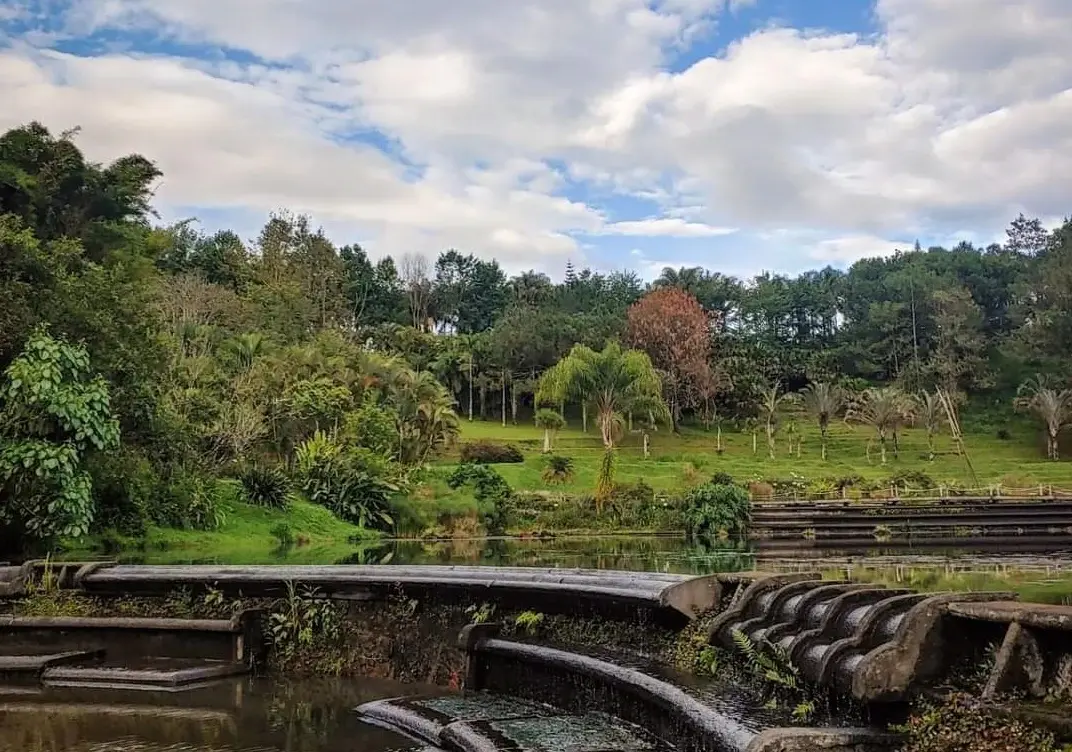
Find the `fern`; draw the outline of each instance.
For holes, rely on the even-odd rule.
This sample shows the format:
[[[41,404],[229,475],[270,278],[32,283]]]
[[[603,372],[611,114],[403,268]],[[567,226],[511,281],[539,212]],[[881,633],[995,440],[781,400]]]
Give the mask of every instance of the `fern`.
[[[782,688],[795,691],[800,689],[799,670],[793,665],[787,652],[784,648],[776,646],[769,651],[759,649],[748,636],[739,630],[733,630],[732,638],[737,649],[742,653],[749,668],[754,675]]]

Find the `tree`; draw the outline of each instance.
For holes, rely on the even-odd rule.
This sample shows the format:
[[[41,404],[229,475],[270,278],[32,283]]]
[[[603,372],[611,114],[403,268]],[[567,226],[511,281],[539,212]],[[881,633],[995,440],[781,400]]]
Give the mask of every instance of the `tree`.
[[[942,420],[946,412],[938,392],[921,391],[916,395],[915,400],[917,411],[917,418],[926,430],[929,454],[933,455],[935,451],[934,437],[940,432]]]
[[[881,464],[885,465],[887,461],[887,441],[891,433],[906,421],[911,412],[905,394],[899,389],[891,387],[869,389],[859,396],[848,411],[846,416],[849,421],[868,426],[874,429],[880,445]]]
[[[761,393],[759,403],[762,418],[764,422],[768,446],[769,458],[775,459],[775,436],[779,427],[779,417],[778,410],[782,403],[791,399],[791,395],[781,391],[778,384],[766,387]]]
[[[669,420],[669,411],[663,399],[661,380],[649,358],[644,352],[623,349],[617,342],[610,342],[601,352],[577,344],[568,354],[541,377],[537,390],[536,401],[545,404],[584,403],[594,407],[605,451],[597,486],[596,500],[600,512],[611,488],[614,460],[614,448],[623,431],[626,414],[651,415],[654,420]]]
[[[1034,413],[1044,424],[1047,437],[1047,456],[1054,461],[1059,459],[1058,439],[1061,431],[1072,423],[1072,390],[1054,388],[1044,376],[1038,375],[1026,381],[1020,386],[1015,403],[1018,409]]]
[[[827,457],[827,440],[830,421],[838,416],[846,403],[844,390],[838,385],[825,382],[818,382],[808,385],[802,392],[805,407],[816,420],[820,429],[821,441],[821,455],[824,461]]]
[[[538,428],[544,430],[544,440],[543,449],[544,453],[548,453],[552,451],[552,442],[554,434],[565,426],[565,420],[559,413],[554,410],[544,408],[536,411],[535,418],[535,422]]]
[[[55,536],[79,537],[87,532],[93,519],[92,482],[84,463],[88,454],[119,447],[119,424],[111,411],[108,386],[101,377],[91,377],[89,356],[85,349],[54,338],[42,327],[29,338],[24,349],[5,371],[5,381],[0,388],[0,543],[49,539]]]
[[[655,366],[663,375],[664,396],[669,406],[673,425],[676,429],[684,407],[689,407],[690,398],[700,392],[698,382],[708,381],[711,334],[710,318],[693,295],[675,287],[654,289],[627,310],[627,336],[631,345],[646,352]]]
[[[402,257],[400,267],[400,274],[407,298],[412,327],[421,331],[426,331],[430,316],[430,308],[432,301],[432,284],[429,278],[429,266],[428,261],[423,255],[411,253]]]
[[[934,347],[926,367],[932,379],[938,387],[952,394],[984,384],[987,380],[985,350],[986,342],[982,327],[982,313],[965,287],[935,291],[933,296],[935,336]]]

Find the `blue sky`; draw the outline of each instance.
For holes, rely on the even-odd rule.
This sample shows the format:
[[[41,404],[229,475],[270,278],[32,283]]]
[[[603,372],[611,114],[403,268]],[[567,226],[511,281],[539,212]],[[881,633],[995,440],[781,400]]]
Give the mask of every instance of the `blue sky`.
[[[899,247],[999,240],[1008,221],[1021,212],[1054,222],[1067,213],[1072,177],[1072,53],[1060,30],[1072,27],[1072,4],[1062,0],[666,0],[404,0],[322,0],[301,4],[272,0],[2,0],[0,21],[0,128],[38,119],[58,131],[80,125],[79,144],[100,162],[137,150],[157,162],[165,174],[155,200],[163,222],[195,216],[207,230],[230,226],[251,239],[273,209],[309,213],[338,243],[361,242],[373,254],[434,254],[451,247],[500,260],[510,272],[534,268],[560,277],[567,261],[655,276],[662,266],[699,265],[744,277],[765,270],[788,273],[890,252]]]

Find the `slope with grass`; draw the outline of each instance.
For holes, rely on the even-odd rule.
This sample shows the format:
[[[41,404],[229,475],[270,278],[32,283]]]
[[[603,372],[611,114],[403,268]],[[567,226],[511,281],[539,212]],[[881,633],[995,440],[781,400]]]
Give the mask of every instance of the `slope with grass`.
[[[716,472],[728,473],[740,482],[798,478],[805,480],[859,476],[866,481],[877,481],[903,472],[922,472],[941,485],[984,489],[1001,484],[1006,489],[1024,489],[1051,486],[1072,489],[1072,462],[1047,460],[1044,451],[1044,441],[1037,426],[1017,416],[981,416],[973,422],[970,415],[964,418],[967,459],[959,454],[950,436],[935,436],[933,457],[923,429],[905,429],[900,432],[896,456],[890,446],[887,465],[881,464],[873,433],[865,428],[838,423],[830,427],[827,461],[821,458],[818,428],[804,416],[796,417],[796,432],[792,437],[784,428],[776,437],[775,458],[770,458],[764,434],[758,434],[753,452],[753,434],[724,427],[721,454],[717,450],[716,432],[686,427],[679,435],[663,430],[650,433],[650,457],[644,458],[642,434],[635,432],[625,437],[618,451],[616,481],[626,483],[644,481],[658,490],[675,491],[703,482]],[[483,440],[517,444],[526,454],[525,463],[496,465],[496,469],[518,490],[544,490],[549,487],[543,482],[542,431],[532,424],[502,425],[496,422],[462,422],[461,442]],[[553,452],[574,459],[575,475],[571,482],[556,488],[569,493],[589,493],[593,488],[603,448],[594,427],[586,434],[573,424],[556,435]]]
[[[102,551],[118,551],[120,558],[130,561],[149,559],[154,563],[262,563],[268,554],[280,563],[332,563],[354,553],[356,542],[379,538],[378,534],[340,520],[326,508],[295,497],[285,510],[267,508],[232,500],[222,502],[223,524],[214,531],[184,530],[153,527],[142,542],[114,536],[108,538],[90,537],[65,550],[63,558],[76,559],[81,553],[99,556]]]

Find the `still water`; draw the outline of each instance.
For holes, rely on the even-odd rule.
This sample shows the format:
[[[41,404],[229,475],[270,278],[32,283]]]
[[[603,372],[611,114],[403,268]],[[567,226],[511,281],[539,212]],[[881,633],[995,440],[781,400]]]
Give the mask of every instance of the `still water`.
[[[126,563],[192,564],[468,564],[633,570],[702,574],[752,570],[775,571],[817,571],[828,577],[847,577],[928,591],[951,590],[1014,590],[1025,600],[1072,605],[1072,536],[1019,537],[996,540],[896,542],[849,541],[829,543],[820,541],[690,541],[682,536],[622,535],[539,539],[496,538],[441,541],[389,540],[327,550],[298,546],[282,549],[206,555],[187,550],[121,552],[117,558]]]
[[[239,679],[199,690],[177,693],[153,693],[20,689],[16,687],[0,687],[0,752],[417,752],[425,747],[397,733],[361,722],[352,710],[356,705],[376,699],[437,690],[370,679],[355,681],[332,680],[283,684],[260,680]]]

